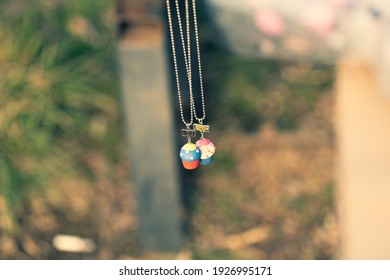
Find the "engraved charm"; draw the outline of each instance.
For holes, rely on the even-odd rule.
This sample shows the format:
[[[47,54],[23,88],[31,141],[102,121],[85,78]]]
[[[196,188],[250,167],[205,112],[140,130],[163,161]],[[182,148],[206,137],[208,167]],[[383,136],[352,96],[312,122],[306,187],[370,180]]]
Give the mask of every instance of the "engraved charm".
[[[189,138],[194,138],[196,135],[196,131],[194,129],[186,128],[187,129],[182,129],[181,132],[181,136]]]
[[[210,129],[209,125],[198,124],[194,124],[194,127],[196,131],[198,131],[203,134],[204,133],[209,133]]]

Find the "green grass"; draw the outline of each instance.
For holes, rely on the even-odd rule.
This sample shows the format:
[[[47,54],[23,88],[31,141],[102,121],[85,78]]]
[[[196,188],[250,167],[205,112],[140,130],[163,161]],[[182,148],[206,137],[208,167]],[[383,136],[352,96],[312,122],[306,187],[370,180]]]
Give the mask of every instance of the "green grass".
[[[206,251],[198,250],[200,251],[195,251],[194,254],[193,258],[197,260],[231,260],[238,259],[228,250],[214,250]]]
[[[285,206],[287,211],[295,212],[299,214],[301,218],[301,222],[304,227],[312,227],[322,225],[326,216],[334,207],[334,197],[335,187],[333,182],[330,182],[322,191],[314,195],[303,194],[303,195],[285,201]]]
[[[33,191],[46,189],[56,183],[59,178],[66,176],[84,176],[85,170],[81,169],[84,153],[89,149],[95,147],[111,155],[117,153],[120,145],[111,145],[116,141],[121,141],[121,135],[116,107],[118,93],[115,79],[114,36],[112,22],[106,21],[114,2],[108,0],[80,1],[51,1],[36,0],[32,1],[2,1],[0,5],[0,93],[0,194],[5,197],[11,213],[23,203]]]

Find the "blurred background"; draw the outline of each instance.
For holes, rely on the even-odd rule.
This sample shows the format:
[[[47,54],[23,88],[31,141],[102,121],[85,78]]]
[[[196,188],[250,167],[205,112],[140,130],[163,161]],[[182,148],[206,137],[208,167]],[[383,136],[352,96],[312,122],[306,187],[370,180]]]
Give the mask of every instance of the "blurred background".
[[[126,145],[117,63],[118,25],[117,8],[123,6],[110,0],[61,1],[31,0],[2,0],[0,4],[0,252],[0,259],[121,259],[144,258],[221,259],[335,259],[339,252],[339,230],[335,199],[334,96],[333,91],[334,69],[314,59],[304,62],[290,62],[278,59],[256,59],[233,55],[217,42],[204,5],[199,6],[200,37],[208,116],[211,132],[208,136],[218,146],[213,165],[196,172],[180,171],[184,197],[186,238],[180,252],[170,253],[151,252],[140,254],[137,248],[137,222],[132,169],[136,163],[129,160],[128,153],[137,148]],[[174,90],[172,96],[173,108],[178,107]],[[175,121],[181,121],[175,109]]]

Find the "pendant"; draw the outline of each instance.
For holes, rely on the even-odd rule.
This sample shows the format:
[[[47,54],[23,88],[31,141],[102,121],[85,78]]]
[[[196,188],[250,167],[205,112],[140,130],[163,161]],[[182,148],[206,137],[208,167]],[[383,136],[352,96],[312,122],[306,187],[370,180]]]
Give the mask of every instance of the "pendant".
[[[182,129],[181,132],[181,136],[184,137],[188,138],[188,139],[190,143],[190,138],[192,138],[196,136],[196,132],[195,130],[188,127],[186,129]]]
[[[200,132],[202,135],[202,137],[204,133],[209,133],[210,129],[209,125],[198,124],[194,124],[194,126],[195,130]]]
[[[196,169],[199,165],[199,163],[201,155],[200,149],[194,144],[190,142],[188,142],[181,148],[180,152],[180,156],[184,168],[190,170]]]
[[[199,148],[195,147],[197,146],[191,142],[191,138],[195,137],[196,135],[196,130],[192,129],[191,129],[189,124],[187,124],[185,129],[181,129],[181,134],[182,136],[187,138],[188,142],[181,148],[180,152],[180,156],[184,168],[189,170],[196,169],[199,165],[200,158],[201,154]]]
[[[201,139],[200,139],[196,142],[196,146],[200,149],[201,153],[200,164],[203,165],[207,165],[211,163],[213,161],[214,155],[216,148],[214,144],[208,139],[204,137],[204,133],[209,133],[210,129],[209,125],[204,125],[201,123],[197,124],[194,124],[194,126],[195,130],[200,132],[201,134]]]
[[[188,124],[186,128],[181,130],[181,135],[187,138],[188,142],[181,148],[180,153],[180,157],[182,161],[183,167],[188,170],[192,170],[198,168],[199,164],[204,165],[210,164],[213,160],[216,149],[215,145],[208,139],[204,137],[204,133],[209,133],[209,126],[201,124],[194,124],[195,129],[191,129]],[[199,131],[201,134],[201,139],[197,140],[195,145],[191,142],[191,138],[196,137],[196,131]]]
[[[202,138],[197,141],[196,140],[196,144],[197,148],[199,148],[201,154],[199,163],[202,165],[206,165],[210,164],[213,160],[216,148],[215,146],[209,139],[205,138]]]

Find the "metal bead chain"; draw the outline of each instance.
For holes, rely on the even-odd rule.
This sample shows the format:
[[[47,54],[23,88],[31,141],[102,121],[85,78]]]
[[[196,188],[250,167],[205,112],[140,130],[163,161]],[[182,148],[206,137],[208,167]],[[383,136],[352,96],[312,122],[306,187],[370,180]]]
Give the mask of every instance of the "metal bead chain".
[[[193,13],[194,21],[195,35],[197,52],[198,66],[199,74],[200,88],[201,96],[202,108],[202,112],[203,114],[201,118],[197,117],[195,104],[194,107],[194,111],[195,117],[201,125],[203,121],[206,117],[205,103],[204,94],[203,82],[202,75],[201,61],[200,50],[199,42],[198,27],[197,19],[196,4],[196,0],[192,0],[193,8]]]
[[[176,80],[180,110],[181,118],[184,124],[188,127],[193,124],[193,115],[201,125],[206,116],[205,107],[204,91],[203,84],[201,63],[200,54],[199,39],[197,23],[196,0],[192,1],[194,21],[195,36],[197,53],[198,67],[199,73],[200,89],[202,108],[202,117],[198,117],[196,112],[196,108],[193,96],[192,85],[192,69],[191,60],[190,37],[190,31],[189,0],[185,0],[185,13],[186,25],[187,47],[184,37],[183,29],[178,1],[179,0],[175,0],[178,22],[184,58],[188,81],[190,100],[190,109],[191,119],[190,123],[187,123],[184,118],[182,102],[180,86],[178,70],[176,54],[175,44],[173,32],[171,11],[170,9],[169,0],[166,0],[168,14],[169,28],[171,40],[174,64]]]
[[[172,18],[171,13],[169,0],[166,0],[168,19],[170,35],[172,48],[173,57],[175,74],[178,97],[180,113],[182,121],[186,126],[187,127],[191,126],[193,122],[193,112],[192,107],[193,105],[192,94],[190,94],[190,105],[191,109],[190,116],[190,122],[186,122],[185,118],[184,117],[182,101],[181,95],[180,84],[178,69],[176,54],[175,44],[174,37],[172,22]],[[186,65],[186,68],[188,68],[186,60],[185,50],[184,48],[184,53]],[[180,26],[180,31],[182,34],[182,28],[180,23],[179,28]],[[189,83],[189,88],[191,88],[190,84]]]
[[[194,22],[195,36],[197,55],[199,75],[200,89],[202,108],[202,117],[197,116],[195,103],[193,98],[192,83],[192,69],[190,55],[191,55],[190,44],[190,32],[188,4],[189,4],[189,0],[185,0],[186,17],[187,37],[188,42],[187,43],[187,52],[184,50],[185,62],[188,76],[190,79],[189,83],[191,84],[190,97],[193,102],[192,107],[195,117],[201,125],[206,117],[205,104],[203,83],[201,62],[200,49],[198,30],[197,16],[196,7],[196,0],[193,0],[192,3]],[[183,34],[179,7],[178,4],[178,0],[176,0],[176,7],[179,21],[179,25],[181,38],[183,49],[185,48],[185,42]]]
[[[192,115],[194,111],[195,113],[194,102],[192,84],[192,68],[191,64],[190,31],[189,8],[189,0],[185,0],[185,13],[186,27],[187,45],[184,37],[183,26],[181,18],[180,9],[178,0],[175,0],[176,9],[180,35],[183,51],[184,60],[187,73],[189,91],[190,101],[190,107],[191,113]]]
[[[189,78],[190,77],[192,77],[191,62],[190,40],[190,24],[189,17],[188,0],[185,1],[185,13],[186,25],[187,47],[184,37],[183,27],[181,19],[181,15],[178,0],[175,0],[175,4],[177,12],[178,23],[179,27],[181,42],[183,50],[184,60],[186,69],[189,80],[189,83],[192,84],[192,79]]]

